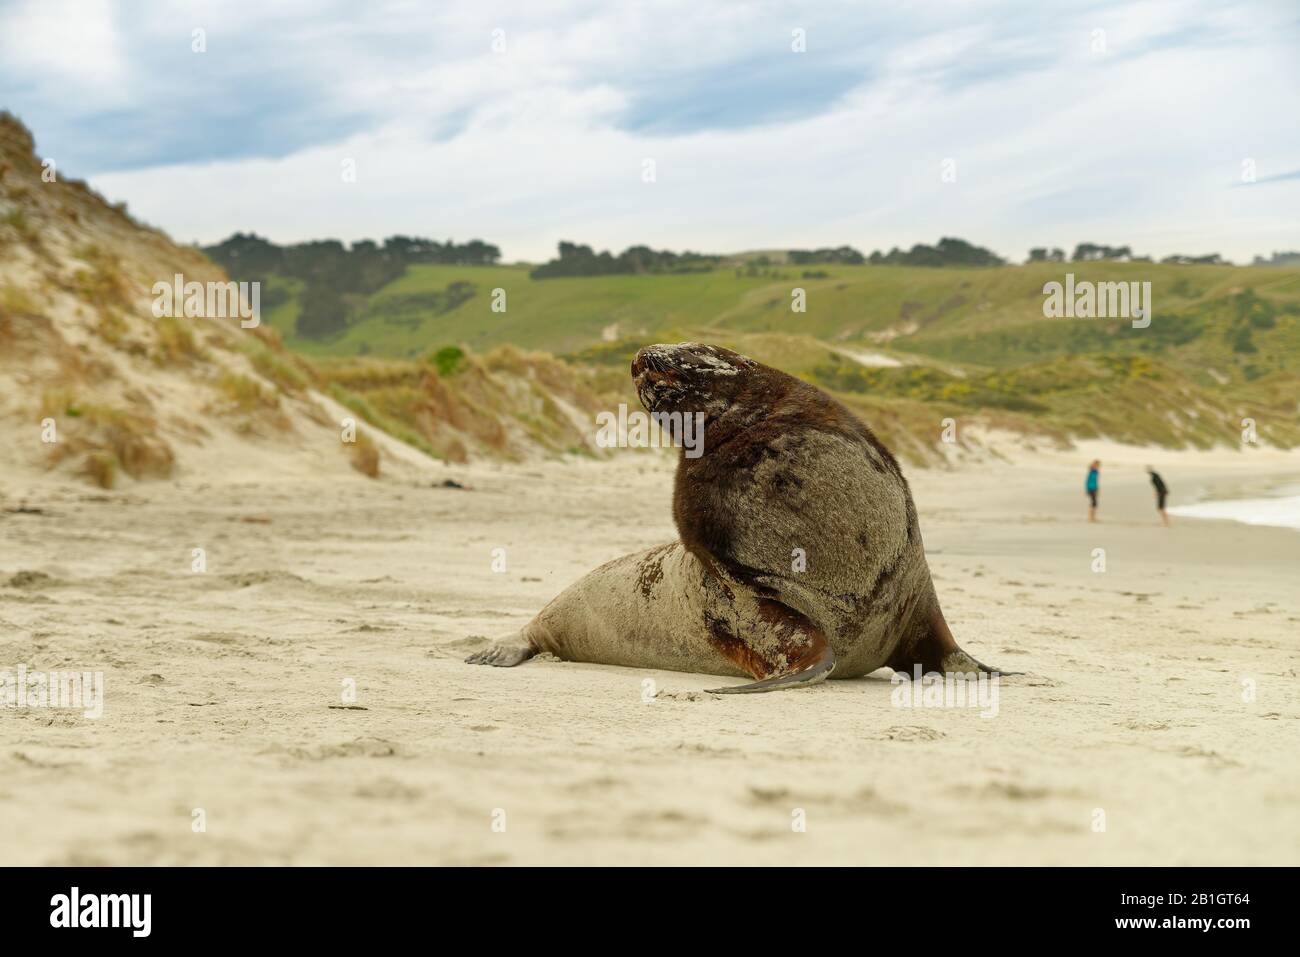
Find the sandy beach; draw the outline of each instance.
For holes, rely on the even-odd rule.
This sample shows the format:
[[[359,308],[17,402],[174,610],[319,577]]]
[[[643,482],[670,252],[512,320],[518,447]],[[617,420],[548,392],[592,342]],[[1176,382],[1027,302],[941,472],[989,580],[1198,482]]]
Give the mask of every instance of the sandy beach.
[[[465,666],[463,656],[522,624],[563,587],[602,561],[674,537],[669,511],[672,463],[669,453],[629,452],[613,461],[415,470],[378,482],[294,473],[138,484],[114,493],[18,475],[0,486],[0,669],[103,671],[104,717],[37,708],[0,710],[6,864],[1144,864],[1300,864],[1300,763],[1297,759],[1300,532],[1224,522],[1181,520],[1160,529],[1142,465],[1154,458],[1179,501],[1296,481],[1300,457],[1278,453],[1153,453],[1092,443],[1068,452],[1015,453],[998,465],[909,472],[940,597],[960,643],[982,661],[1025,674],[1001,678],[995,718],[973,709],[893,707],[889,672],[778,694],[726,697],[702,693],[719,678],[539,660],[511,670]],[[1101,524],[1085,524],[1084,462],[1103,458]],[[203,547],[207,571],[193,572],[193,548]],[[494,549],[504,549],[505,571],[493,572]]]

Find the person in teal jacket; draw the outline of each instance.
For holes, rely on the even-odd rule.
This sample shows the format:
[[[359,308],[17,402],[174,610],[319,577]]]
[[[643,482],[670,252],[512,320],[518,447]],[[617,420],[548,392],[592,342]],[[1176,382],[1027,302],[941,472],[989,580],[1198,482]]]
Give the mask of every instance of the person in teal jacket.
[[[1096,513],[1098,505],[1099,475],[1100,461],[1094,460],[1090,465],[1085,485],[1085,491],[1090,501],[1088,522],[1097,522]]]

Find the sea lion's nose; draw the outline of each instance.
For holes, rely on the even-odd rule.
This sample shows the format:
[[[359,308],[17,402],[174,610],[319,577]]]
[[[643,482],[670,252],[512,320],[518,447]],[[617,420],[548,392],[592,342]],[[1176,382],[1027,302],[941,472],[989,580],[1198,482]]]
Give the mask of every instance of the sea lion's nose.
[[[631,371],[634,377],[638,376],[648,370],[659,372],[665,371],[666,365],[661,354],[653,350],[657,348],[652,346],[641,349],[637,354],[632,364]]]

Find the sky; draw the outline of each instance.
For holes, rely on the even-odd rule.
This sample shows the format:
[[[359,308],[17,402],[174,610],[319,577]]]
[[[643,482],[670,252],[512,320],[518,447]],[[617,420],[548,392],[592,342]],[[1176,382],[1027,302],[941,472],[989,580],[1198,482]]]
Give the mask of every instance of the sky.
[[[1236,261],[1300,247],[1300,1],[1072,3],[674,2],[307,0],[0,0],[0,103],[32,128],[40,155],[183,242],[215,242],[239,230],[286,242],[332,237],[350,241],[399,234],[495,242],[507,261],[548,259],[561,239],[619,251],[631,245],[709,252],[852,245],[865,252],[958,236],[1020,261],[1032,246],[1125,245],[1149,255],[1220,253]]]

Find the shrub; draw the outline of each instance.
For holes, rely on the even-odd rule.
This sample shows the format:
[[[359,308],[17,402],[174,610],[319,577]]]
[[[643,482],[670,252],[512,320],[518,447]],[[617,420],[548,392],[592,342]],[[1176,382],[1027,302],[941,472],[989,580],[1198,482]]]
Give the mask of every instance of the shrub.
[[[454,375],[461,367],[465,358],[465,352],[457,346],[447,346],[434,353],[431,360],[439,376],[445,378]]]

